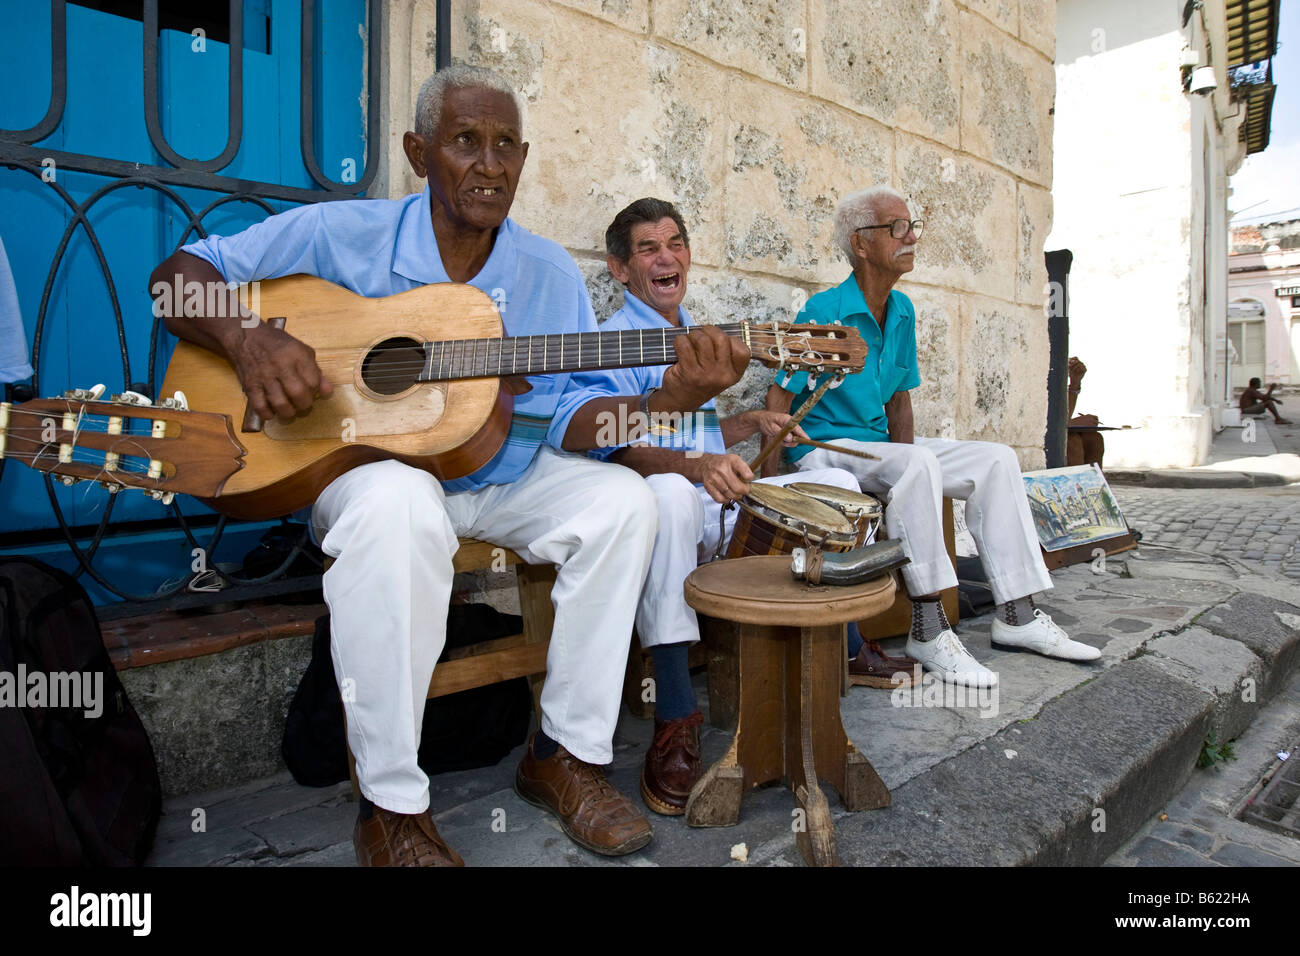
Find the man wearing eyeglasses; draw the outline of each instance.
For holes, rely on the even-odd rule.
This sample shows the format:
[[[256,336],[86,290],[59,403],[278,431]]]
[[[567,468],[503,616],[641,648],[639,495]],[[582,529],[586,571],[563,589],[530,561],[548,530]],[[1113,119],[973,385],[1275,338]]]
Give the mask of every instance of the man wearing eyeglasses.
[[[810,298],[798,321],[828,324],[837,321],[857,327],[870,347],[865,370],[828,392],[801,422],[809,437],[878,456],[874,461],[801,445],[790,453],[799,469],[839,467],[854,473],[865,492],[886,496],[885,523],[890,537],[900,539],[911,562],[901,572],[913,601],[913,620],[905,652],[944,681],[974,687],[995,687],[998,675],[978,662],[963,646],[944,615],[940,593],[958,584],[942,538],[941,497],[966,499],[966,524],[974,537],[997,605],[992,642],[1078,662],[1099,658],[1099,649],[1069,639],[1063,630],[1033,604],[1032,595],[1053,586],[1042,559],[1016,456],[1007,446],[995,443],[914,437],[910,390],[919,386],[913,303],[893,286],[911,269],[924,222],[912,219],[905,198],[888,187],[875,187],[846,196],[834,215],[835,242],[854,270],[842,284]],[[807,373],[797,373],[784,387],[774,384],[767,395],[767,408],[784,412],[808,400]]]

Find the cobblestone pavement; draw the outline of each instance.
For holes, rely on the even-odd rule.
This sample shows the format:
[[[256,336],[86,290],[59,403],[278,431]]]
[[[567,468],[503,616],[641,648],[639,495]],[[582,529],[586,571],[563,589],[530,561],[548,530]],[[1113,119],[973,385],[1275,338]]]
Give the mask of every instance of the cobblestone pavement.
[[[1187,489],[1116,486],[1112,489],[1130,525],[1143,534],[1142,544],[1185,549],[1207,554],[1219,554],[1240,560],[1258,562],[1275,572],[1300,581],[1300,487],[1293,486],[1235,489]]]
[[[1247,731],[1234,743],[1235,759],[1196,771],[1176,798],[1106,861],[1106,865],[1135,867],[1300,866],[1300,840],[1236,819],[1244,803],[1252,797],[1265,772],[1279,766],[1278,751],[1289,753],[1291,761],[1300,759],[1300,676],[1263,709]]]

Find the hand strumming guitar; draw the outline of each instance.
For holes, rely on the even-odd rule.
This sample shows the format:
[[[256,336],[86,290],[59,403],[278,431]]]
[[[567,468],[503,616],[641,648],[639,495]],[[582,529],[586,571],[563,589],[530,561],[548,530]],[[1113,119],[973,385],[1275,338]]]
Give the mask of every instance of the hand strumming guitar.
[[[178,250],[154,270],[150,278],[151,294],[157,285],[185,288],[196,282],[205,290],[220,287],[228,298],[219,316],[165,314],[161,316],[168,330],[182,339],[196,343],[225,358],[235,370],[252,410],[263,419],[280,418],[286,420],[310,408],[316,397],[328,397],[333,391],[316,362],[314,350],[287,333],[260,321],[252,322],[247,311],[241,319],[237,291],[225,291],[225,277],[207,261]]]
[[[314,349],[280,329],[260,322],[256,326],[241,329],[241,335],[230,343],[228,359],[234,368],[253,410],[265,420],[274,417],[287,420],[309,409],[317,396],[328,397],[332,392],[332,385],[323,375],[316,361]]]

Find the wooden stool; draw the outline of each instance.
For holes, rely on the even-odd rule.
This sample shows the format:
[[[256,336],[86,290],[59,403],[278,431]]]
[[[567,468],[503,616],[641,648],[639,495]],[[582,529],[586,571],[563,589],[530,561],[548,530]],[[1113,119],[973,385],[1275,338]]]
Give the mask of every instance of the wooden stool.
[[[845,622],[866,618],[890,607],[896,587],[890,575],[853,587],[811,587],[791,577],[789,556],[754,556],[705,564],[691,573],[685,584],[686,600],[696,611],[739,624],[739,709],[736,733],[727,754],[704,774],[693,790],[685,808],[689,826],[728,826],[737,824],[742,796],[754,787],[778,779],[788,781],[804,814],[804,827],[797,831],[798,845],[807,863],[822,866],[838,864],[828,803],[818,783],[819,772],[836,789],[846,810],[882,808],[890,803],[889,790],[843,729],[839,708]]]

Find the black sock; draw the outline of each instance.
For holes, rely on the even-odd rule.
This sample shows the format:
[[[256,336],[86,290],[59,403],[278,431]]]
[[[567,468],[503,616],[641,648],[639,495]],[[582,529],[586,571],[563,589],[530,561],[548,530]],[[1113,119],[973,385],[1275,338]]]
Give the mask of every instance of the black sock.
[[[689,673],[689,642],[654,646],[650,650],[655,669],[655,715],[661,721],[682,719],[695,712],[698,708]]]
[[[941,600],[912,600],[912,624],[909,636],[920,644],[932,640],[945,630],[951,627],[946,617]]]
[[[362,795],[359,799],[359,814],[362,820],[368,820],[373,816],[374,804]]]
[[[1011,626],[1021,626],[1033,622],[1035,606],[1031,596],[1025,596],[997,606],[996,612],[998,619]]]
[[[554,755],[557,751],[559,747],[559,743],[548,736],[540,727],[534,738],[533,745],[533,754],[538,759],[546,759]]]

